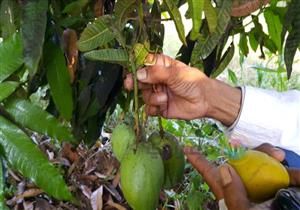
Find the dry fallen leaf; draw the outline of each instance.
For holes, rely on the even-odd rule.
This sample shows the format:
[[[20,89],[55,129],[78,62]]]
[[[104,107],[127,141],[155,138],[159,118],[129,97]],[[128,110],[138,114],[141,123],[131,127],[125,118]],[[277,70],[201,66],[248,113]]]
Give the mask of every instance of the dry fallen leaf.
[[[91,205],[93,210],[102,210],[103,205],[103,201],[102,197],[103,193],[103,186],[101,185],[98,189],[93,192],[91,196]]]

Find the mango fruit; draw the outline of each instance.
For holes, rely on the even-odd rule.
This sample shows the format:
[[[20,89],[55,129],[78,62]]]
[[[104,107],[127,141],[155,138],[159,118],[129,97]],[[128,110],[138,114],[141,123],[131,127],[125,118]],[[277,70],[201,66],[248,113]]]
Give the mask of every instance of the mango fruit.
[[[244,184],[247,191],[248,197],[251,201],[258,203],[269,199],[273,197],[279,189],[283,188],[288,187],[290,182],[288,173],[286,169],[280,162],[264,153],[257,151],[253,150],[249,150],[238,159],[230,159],[228,162],[237,172],[241,178]]]
[[[123,123],[122,123],[118,125],[117,125],[113,131],[111,138],[112,150],[117,159],[120,161],[123,159],[125,153],[126,153],[128,149],[132,148],[135,143],[135,141],[136,137],[135,134],[134,129]]]
[[[168,189],[175,187],[178,183],[180,183],[183,178],[184,174],[185,160],[184,155],[182,149],[177,140],[176,137],[169,133],[165,132],[163,133],[163,137],[162,139],[160,133],[156,132],[154,132],[149,136],[148,141],[152,143],[154,146],[158,148],[162,157],[164,165],[164,169],[165,173],[164,178],[164,183],[163,188]]]
[[[160,192],[163,183],[164,173],[164,169],[163,162],[159,153],[157,149],[152,146],[154,145],[144,142],[139,144],[136,150],[129,151],[124,157],[121,163],[121,167],[120,171],[121,177],[121,185],[124,196],[130,206],[135,210],[155,210],[158,204]]]

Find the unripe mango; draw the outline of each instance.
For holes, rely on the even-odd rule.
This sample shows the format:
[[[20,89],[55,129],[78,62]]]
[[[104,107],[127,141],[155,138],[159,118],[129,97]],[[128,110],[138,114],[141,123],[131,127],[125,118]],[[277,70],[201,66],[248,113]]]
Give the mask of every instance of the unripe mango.
[[[123,159],[124,155],[127,151],[127,150],[132,148],[135,143],[136,138],[135,133],[133,129],[127,125],[123,123],[122,123],[118,125],[117,125],[113,131],[111,138],[112,144],[112,150],[117,159],[120,161]]]
[[[237,159],[232,159],[228,161],[231,166],[235,169],[241,178],[244,184],[248,194],[249,199],[254,202],[261,202],[269,199],[273,197],[279,189],[288,187],[290,182],[288,173],[286,169],[280,162],[264,153],[258,151],[252,150],[247,150],[241,158]]]
[[[124,196],[131,207],[135,210],[155,210],[158,204],[159,198],[160,190],[163,184],[164,172],[163,162],[159,153],[157,149],[153,147],[153,145],[149,143],[140,143],[138,146],[136,151],[129,151],[124,157],[121,163],[121,183],[122,189]]]
[[[163,134],[163,138],[161,138],[161,135],[157,132],[153,132],[149,137],[148,141],[150,142],[159,149],[161,155],[163,160],[165,173],[164,180],[164,186],[162,186],[166,189],[169,189],[174,187],[183,179],[184,173],[185,161],[183,152],[176,138],[176,137],[169,133],[165,132]]]

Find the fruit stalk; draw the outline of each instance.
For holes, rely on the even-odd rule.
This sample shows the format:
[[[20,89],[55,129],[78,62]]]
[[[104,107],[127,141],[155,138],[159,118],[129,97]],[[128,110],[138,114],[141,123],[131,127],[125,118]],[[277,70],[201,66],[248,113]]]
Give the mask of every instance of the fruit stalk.
[[[140,137],[139,139],[140,134],[139,117],[139,109],[138,92],[138,84],[137,73],[137,69],[133,58],[134,56],[132,55],[130,60],[131,68],[131,72],[133,73],[134,87],[134,110],[135,128],[137,138],[136,139],[136,140],[138,144]]]

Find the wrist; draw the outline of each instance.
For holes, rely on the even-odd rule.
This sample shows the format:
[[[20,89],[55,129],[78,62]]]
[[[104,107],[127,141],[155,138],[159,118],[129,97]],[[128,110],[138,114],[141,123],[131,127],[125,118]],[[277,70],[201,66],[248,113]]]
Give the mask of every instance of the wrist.
[[[219,121],[226,126],[229,126],[233,124],[237,118],[239,114],[241,106],[242,94],[240,89],[228,85],[223,82],[213,79],[209,79],[208,86],[206,93],[206,100],[208,104],[208,108],[206,116],[207,117],[215,119]]]

